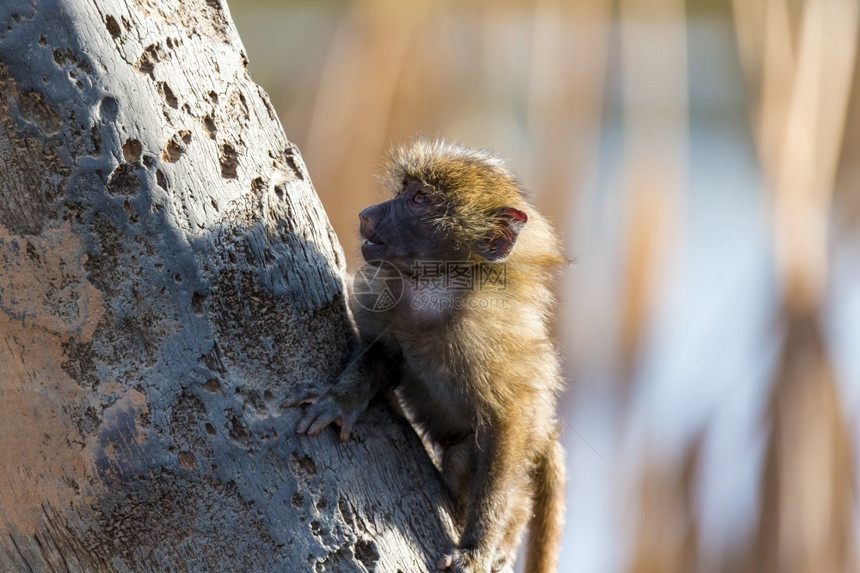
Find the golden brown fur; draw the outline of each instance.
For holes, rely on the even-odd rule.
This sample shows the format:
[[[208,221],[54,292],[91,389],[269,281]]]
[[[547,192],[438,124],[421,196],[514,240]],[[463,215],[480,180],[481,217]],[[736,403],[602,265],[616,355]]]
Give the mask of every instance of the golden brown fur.
[[[506,272],[504,284],[440,293],[436,306],[422,304],[430,300],[412,275],[399,304],[382,312],[370,312],[356,304],[354,312],[365,346],[334,386],[321,397],[298,393],[286,402],[314,401],[298,431],[319,432],[329,421],[341,424],[343,439],[372,394],[385,386],[395,386],[399,402],[419,431],[440,448],[442,476],[463,507],[463,532],[457,543],[438,562],[439,569],[491,572],[513,559],[525,524],[532,518],[527,573],[548,573],[556,569],[564,506],[564,464],[555,414],[556,395],[562,384],[558,359],[548,324],[554,303],[550,286],[566,259],[552,226],[528,200],[512,172],[495,155],[435,140],[419,139],[390,153],[383,181],[394,198],[361,212],[366,260],[374,253],[409,274],[411,260],[467,261],[484,270]],[[380,374],[380,363],[390,366]],[[392,276],[384,273],[372,280]]]
[[[502,543],[516,546],[522,524],[530,512],[534,513],[526,572],[555,571],[563,516],[564,465],[554,417],[555,396],[562,384],[558,361],[548,326],[553,298],[550,284],[567,261],[558,238],[549,223],[527,200],[513,173],[496,156],[439,141],[420,140],[394,151],[388,163],[386,179],[391,187],[410,175],[430,183],[450,204],[450,210],[437,220],[440,228],[464,242],[479,240],[493,231],[492,212],[510,205],[528,213],[528,221],[522,229],[510,254],[500,263],[506,266],[507,280],[503,292],[469,292],[470,298],[502,298],[503,305],[463,305],[469,310],[459,320],[462,327],[449,329],[447,347],[452,351],[447,360],[452,364],[462,361],[478,365],[469,389],[478,404],[478,418],[490,427],[512,455],[511,464],[532,462],[531,483],[523,482],[528,476],[502,465],[500,474],[485,476],[507,492],[498,493],[500,508],[492,513],[509,514]],[[533,496],[536,504],[533,510],[527,500]],[[535,456],[530,460],[522,454],[529,451]]]

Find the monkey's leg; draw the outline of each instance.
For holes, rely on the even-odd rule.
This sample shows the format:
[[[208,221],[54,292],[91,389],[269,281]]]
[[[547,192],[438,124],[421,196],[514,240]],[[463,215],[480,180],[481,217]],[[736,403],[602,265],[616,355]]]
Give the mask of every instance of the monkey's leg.
[[[468,506],[471,478],[474,471],[473,460],[475,460],[475,444],[474,439],[468,438],[458,443],[444,447],[441,463],[441,471],[443,479],[448,489],[457,502],[459,511],[458,524],[462,528]]]
[[[512,499],[512,505],[509,509],[509,516],[502,540],[496,552],[494,570],[500,570],[508,563],[512,563],[516,558],[517,550],[534,505],[531,492],[526,491]],[[530,573],[530,569],[526,569],[526,573]]]
[[[490,422],[478,431],[478,440],[476,469],[471,479],[469,501],[464,529],[457,548],[437,562],[437,567],[458,573],[491,571],[496,564],[498,550],[508,522],[510,506],[517,500],[528,495],[529,479],[527,470],[522,461],[522,452],[526,451],[526,432],[519,428],[506,428],[500,420],[496,423]]]

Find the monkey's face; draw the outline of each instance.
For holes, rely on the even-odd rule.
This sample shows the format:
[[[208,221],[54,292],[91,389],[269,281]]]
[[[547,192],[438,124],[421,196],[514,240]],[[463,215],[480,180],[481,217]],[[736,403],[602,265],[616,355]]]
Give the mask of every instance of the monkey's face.
[[[446,207],[439,193],[419,179],[407,177],[404,181],[402,191],[392,199],[366,208],[359,213],[361,235],[363,240],[361,247],[363,258],[370,264],[386,261],[407,272],[419,261],[438,261],[461,260],[469,256],[469,247],[457,243],[441,229],[436,221],[445,213]]]

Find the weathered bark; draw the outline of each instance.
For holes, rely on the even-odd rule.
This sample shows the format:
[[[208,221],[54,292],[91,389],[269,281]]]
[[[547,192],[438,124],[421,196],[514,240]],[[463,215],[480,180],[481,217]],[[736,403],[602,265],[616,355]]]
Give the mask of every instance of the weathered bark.
[[[340,445],[329,430],[317,439],[299,438],[292,432],[299,412],[279,410],[279,401],[291,384],[308,379],[330,381],[342,365],[350,342],[343,291],[343,257],[296,148],[287,141],[266,95],[248,77],[244,52],[225,5],[220,0],[4,0],[0,5],[0,438],[0,570],[253,570],[423,571],[452,539],[445,495],[419,440],[405,423],[380,408],[367,413],[349,444]]]

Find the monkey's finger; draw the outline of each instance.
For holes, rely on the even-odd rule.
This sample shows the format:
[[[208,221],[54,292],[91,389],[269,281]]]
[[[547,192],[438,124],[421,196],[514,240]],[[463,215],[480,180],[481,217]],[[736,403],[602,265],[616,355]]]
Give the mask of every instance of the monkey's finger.
[[[309,430],[320,417],[325,415],[327,409],[325,403],[319,403],[311,406],[306,409],[303,416],[297,425],[296,430],[297,433],[302,434],[308,433]]]
[[[436,568],[439,570],[447,570],[453,565],[454,561],[454,555],[447,555],[438,559],[436,563]]]
[[[332,415],[326,413],[322,413],[310,426],[307,431],[308,436],[316,436],[335,419]]]
[[[317,417],[313,414],[306,414],[299,422],[296,427],[296,432],[299,434],[305,434],[310,426]]]
[[[340,426],[340,430],[339,437],[340,441],[344,443],[348,441],[354,426],[354,420],[350,421],[350,417],[346,417],[341,423]]]
[[[281,405],[282,408],[288,408],[303,404],[315,404],[319,399],[319,395],[306,391],[299,392],[296,392],[289,395],[285,398]]]

